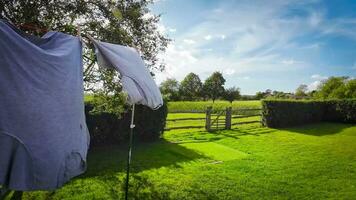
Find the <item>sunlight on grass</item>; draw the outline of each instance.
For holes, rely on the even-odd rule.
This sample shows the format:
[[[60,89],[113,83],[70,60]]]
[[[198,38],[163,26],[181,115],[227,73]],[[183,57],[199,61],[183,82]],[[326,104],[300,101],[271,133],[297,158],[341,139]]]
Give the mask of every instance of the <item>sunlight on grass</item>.
[[[353,199],[356,195],[356,126],[346,124],[323,123],[285,129],[271,129],[256,125],[240,126],[233,130],[226,130],[209,133],[202,130],[177,130],[167,131],[162,141],[150,144],[138,143],[134,145],[130,194],[131,199],[278,199]],[[26,192],[23,199],[122,199],[125,171],[126,145],[97,148],[91,150],[88,157],[88,169],[87,173],[71,181],[62,188],[54,192]]]
[[[188,143],[182,144],[180,145],[188,149],[193,150],[202,154],[208,157],[217,161],[225,161],[229,160],[240,159],[247,156],[247,154],[243,152],[237,150],[223,145],[212,142],[206,142],[202,143]]]

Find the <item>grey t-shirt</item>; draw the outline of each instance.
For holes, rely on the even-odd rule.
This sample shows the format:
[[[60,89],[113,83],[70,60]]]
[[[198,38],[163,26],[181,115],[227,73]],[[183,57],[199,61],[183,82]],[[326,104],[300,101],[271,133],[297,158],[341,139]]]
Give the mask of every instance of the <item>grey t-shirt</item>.
[[[0,21],[0,185],[4,185],[13,190],[27,191],[32,190],[49,190],[58,188],[71,178],[84,172],[86,167],[86,157],[89,144],[89,137],[85,119],[83,96],[82,53],[81,43],[79,38],[57,32],[49,32],[41,38],[27,35],[4,21]]]

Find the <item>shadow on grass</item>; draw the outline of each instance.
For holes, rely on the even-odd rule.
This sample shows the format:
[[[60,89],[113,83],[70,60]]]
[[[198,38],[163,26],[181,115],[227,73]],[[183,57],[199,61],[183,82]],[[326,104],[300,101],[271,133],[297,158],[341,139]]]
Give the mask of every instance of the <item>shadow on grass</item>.
[[[356,126],[356,124],[351,124],[335,123],[321,122],[323,123],[310,124],[299,126],[292,127],[290,128],[284,128],[279,130],[282,130],[289,131],[298,133],[308,135],[318,136],[331,135],[339,133],[344,129]]]
[[[221,135],[232,138],[237,139],[242,136],[249,136],[247,135],[255,136],[259,136],[263,134],[266,134],[271,133],[276,131],[275,129],[271,129],[257,125],[252,125],[254,126],[249,126],[235,127],[231,130],[225,130],[217,131],[214,133]]]
[[[174,143],[180,143],[178,144],[187,143],[197,143],[212,142],[223,139],[227,137],[237,139],[242,136],[252,135],[253,136],[259,136],[263,134],[266,134],[271,133],[276,131],[278,130],[263,127],[259,125],[253,125],[247,126],[243,125],[245,126],[235,127],[230,130],[218,130],[210,132],[204,131],[189,131],[176,133],[172,134],[169,136],[169,140]]]
[[[132,157],[131,172],[136,173],[145,170],[154,168],[158,168],[166,166],[170,166],[179,167],[179,163],[205,158],[206,157],[192,150],[190,150],[178,144],[171,143],[162,139],[161,141],[153,143],[136,143],[133,148]],[[112,146],[92,148],[89,152],[87,160],[88,164],[87,172],[79,178],[85,178],[89,177],[107,175],[120,172],[125,172],[126,166],[127,148],[125,144],[121,146]]]

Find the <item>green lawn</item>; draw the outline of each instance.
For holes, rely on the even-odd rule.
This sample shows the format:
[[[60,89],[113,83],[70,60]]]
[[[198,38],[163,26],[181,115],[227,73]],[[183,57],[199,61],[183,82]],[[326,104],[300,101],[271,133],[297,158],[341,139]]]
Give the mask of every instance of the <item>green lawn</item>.
[[[235,101],[231,104],[230,102],[226,101],[215,101],[214,103],[211,101],[178,101],[176,102],[168,102],[168,107],[169,113],[176,112],[183,112],[194,111],[205,112],[208,106],[212,106],[213,110],[217,110],[226,109],[226,107],[230,107],[230,105],[233,109],[242,108],[260,108],[261,106],[261,102],[259,101]]]
[[[257,125],[241,126],[234,130],[211,133],[200,130],[177,130],[166,132],[163,141],[149,144],[136,144],[133,153],[133,170],[130,195],[136,199],[273,199],[356,199],[356,125],[323,123],[281,130],[261,127]],[[61,189],[54,192],[32,192],[23,194],[25,199],[121,199],[123,195],[123,187],[126,150],[124,145],[91,149],[88,158],[88,169],[87,173],[71,181]]]

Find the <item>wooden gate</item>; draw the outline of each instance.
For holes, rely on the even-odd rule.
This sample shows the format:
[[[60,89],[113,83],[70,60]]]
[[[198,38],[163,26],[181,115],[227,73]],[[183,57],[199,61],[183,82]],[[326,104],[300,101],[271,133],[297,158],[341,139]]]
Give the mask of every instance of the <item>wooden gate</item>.
[[[212,113],[212,107],[208,107],[206,113],[206,130],[209,131],[214,131],[218,130],[231,129],[231,107],[227,108],[225,109],[227,110],[221,110],[217,111],[214,113]]]

